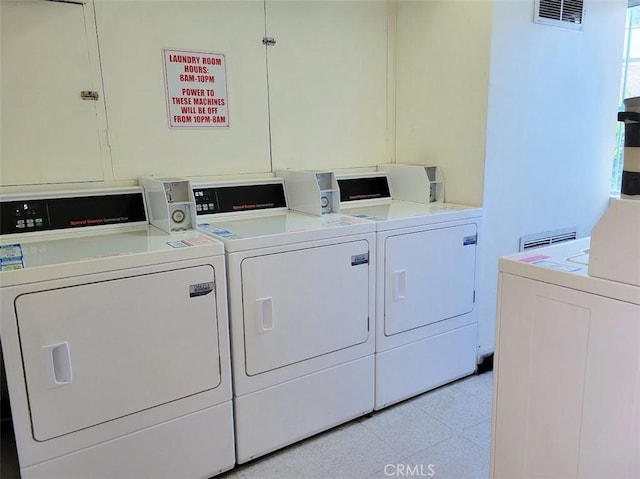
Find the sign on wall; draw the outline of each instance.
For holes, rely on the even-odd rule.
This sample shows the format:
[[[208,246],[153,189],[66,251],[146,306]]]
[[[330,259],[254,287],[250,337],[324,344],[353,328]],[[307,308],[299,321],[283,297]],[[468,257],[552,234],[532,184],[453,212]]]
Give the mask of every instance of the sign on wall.
[[[229,121],[225,58],[223,54],[178,50],[164,49],[165,82],[167,95],[169,122],[170,128],[202,128],[229,127]]]

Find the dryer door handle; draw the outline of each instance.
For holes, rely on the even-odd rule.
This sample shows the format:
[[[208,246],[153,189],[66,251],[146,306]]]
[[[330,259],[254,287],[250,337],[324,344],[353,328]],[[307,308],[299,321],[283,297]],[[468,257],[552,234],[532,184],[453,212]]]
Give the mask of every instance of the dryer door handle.
[[[393,273],[393,300],[400,300],[405,299],[406,295],[407,282],[406,275],[406,270],[398,270]]]
[[[44,376],[47,383],[47,387],[50,388],[66,385],[72,382],[73,376],[69,344],[67,341],[42,347],[46,372]]]
[[[260,298],[256,300],[256,307],[257,314],[256,319],[257,329],[259,333],[267,332],[272,330],[274,326],[273,310],[273,306],[272,297],[268,297],[264,298]]]

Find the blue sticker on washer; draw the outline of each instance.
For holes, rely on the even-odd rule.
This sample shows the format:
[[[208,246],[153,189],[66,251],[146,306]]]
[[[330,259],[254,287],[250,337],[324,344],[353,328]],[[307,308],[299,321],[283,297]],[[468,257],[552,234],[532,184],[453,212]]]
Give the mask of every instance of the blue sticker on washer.
[[[211,224],[199,224],[198,227],[200,230],[211,234],[214,234],[223,238],[232,239],[237,239],[241,237],[235,233],[229,231],[215,226]]]
[[[381,220],[381,218],[374,216],[366,214],[354,214],[350,216],[353,216],[359,218],[375,221]]]
[[[20,269],[24,269],[24,261],[23,252],[20,244],[13,244],[9,245],[4,245],[0,246],[0,270],[4,271]]]

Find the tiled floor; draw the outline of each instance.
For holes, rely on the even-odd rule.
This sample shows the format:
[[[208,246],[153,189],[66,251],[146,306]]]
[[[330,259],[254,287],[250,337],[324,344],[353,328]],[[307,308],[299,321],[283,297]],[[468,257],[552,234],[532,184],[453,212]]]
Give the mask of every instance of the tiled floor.
[[[346,424],[241,466],[219,477],[223,479],[378,479],[393,477],[432,477],[438,479],[465,479],[488,478],[491,423],[492,371],[478,376],[472,376]]]
[[[469,377],[338,427],[234,469],[218,477],[222,479],[379,479],[393,477],[432,477],[438,479],[465,479],[488,478],[491,421],[492,371],[481,375]],[[15,452],[8,443],[7,424],[2,425],[2,457],[0,475],[3,479],[17,477]]]

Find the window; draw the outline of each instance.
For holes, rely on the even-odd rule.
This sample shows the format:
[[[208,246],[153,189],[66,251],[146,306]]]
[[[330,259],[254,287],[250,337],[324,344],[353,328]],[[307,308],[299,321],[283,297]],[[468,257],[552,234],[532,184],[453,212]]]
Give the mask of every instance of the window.
[[[622,66],[622,77],[619,102],[619,111],[624,111],[624,98],[640,96],[640,5],[635,5],[631,6],[632,3],[640,3],[640,1],[630,2],[630,6],[627,10],[627,15]],[[623,163],[624,141],[624,124],[618,121],[616,132],[616,143],[614,151],[614,157],[611,181],[611,191],[615,193],[620,192]]]

